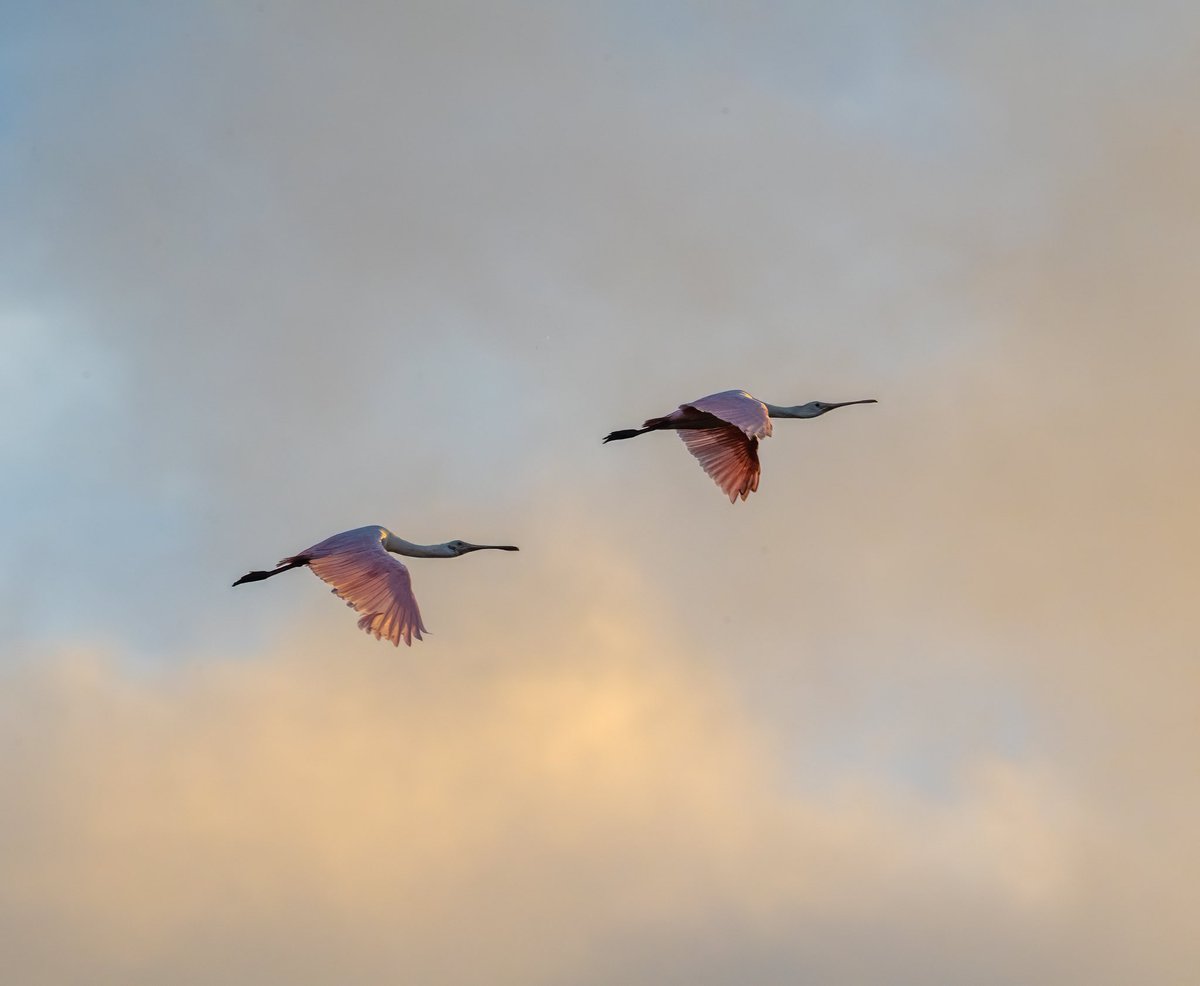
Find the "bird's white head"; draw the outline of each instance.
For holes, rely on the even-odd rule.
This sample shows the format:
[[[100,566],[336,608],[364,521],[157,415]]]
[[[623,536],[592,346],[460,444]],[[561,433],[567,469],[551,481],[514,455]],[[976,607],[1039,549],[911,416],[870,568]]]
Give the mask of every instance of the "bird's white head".
[[[834,409],[855,404],[877,403],[876,399],[866,399],[843,402],[831,402],[813,401],[788,409],[790,413],[784,416],[798,418],[811,418],[819,416]]]
[[[508,545],[491,545],[475,544],[456,539],[448,542],[443,546],[447,551],[447,557],[457,557],[473,551],[488,549],[512,551],[518,551],[519,547]]]

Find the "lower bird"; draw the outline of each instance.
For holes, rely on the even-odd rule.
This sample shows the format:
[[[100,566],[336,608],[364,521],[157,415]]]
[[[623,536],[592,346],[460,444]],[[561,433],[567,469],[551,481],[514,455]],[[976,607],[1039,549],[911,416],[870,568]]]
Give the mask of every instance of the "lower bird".
[[[357,626],[378,639],[387,639],[397,646],[402,639],[410,647],[414,636],[419,640],[429,631],[423,624],[406,566],[390,556],[389,552],[417,558],[454,558],[473,551],[488,549],[518,551],[517,546],[472,544],[459,540],[433,545],[419,545],[401,539],[384,527],[372,525],[334,535],[295,555],[282,559],[274,570],[251,572],[237,580],[233,585],[262,580],[305,565],[332,588],[333,593],[362,615]]]
[[[680,405],[678,409],[665,416],[646,420],[642,428],[612,431],[603,442],[628,439],[653,431],[674,429],[704,470],[728,496],[732,504],[739,496],[743,501],[758,487],[761,470],[757,452],[759,440],[772,435],[771,418],[815,418],[837,408],[854,404],[877,403],[874,399],[835,403],[816,401],[792,407],[777,406],[764,402],[741,390],[732,390],[711,395]]]

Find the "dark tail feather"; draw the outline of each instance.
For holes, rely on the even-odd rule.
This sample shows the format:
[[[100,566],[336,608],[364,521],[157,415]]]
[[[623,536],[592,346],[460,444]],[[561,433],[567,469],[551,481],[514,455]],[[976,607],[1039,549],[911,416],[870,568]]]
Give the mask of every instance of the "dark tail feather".
[[[294,558],[274,569],[269,571],[253,571],[235,581],[232,585],[236,586],[244,583],[260,581],[304,565],[308,564],[308,558]]]
[[[651,428],[643,428],[641,429],[630,429],[614,431],[604,438],[602,443],[605,443],[616,440],[623,440],[633,438],[652,430]]]

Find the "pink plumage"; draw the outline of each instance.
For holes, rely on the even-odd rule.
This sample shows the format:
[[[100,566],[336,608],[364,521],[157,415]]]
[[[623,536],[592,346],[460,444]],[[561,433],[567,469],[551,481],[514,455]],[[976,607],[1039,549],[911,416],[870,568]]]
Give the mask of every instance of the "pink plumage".
[[[744,391],[737,390],[718,393],[681,406],[675,413],[686,419],[697,414],[707,414],[728,423],[725,427],[679,430],[677,434],[704,470],[734,503],[739,497],[744,501],[758,486],[761,470],[757,449],[760,438],[771,437],[772,425],[765,404]]]
[[[428,630],[423,624],[407,567],[389,554],[384,545],[388,531],[378,527],[366,527],[338,534],[326,539],[294,557],[306,559],[311,570],[331,587],[335,594],[361,615],[357,626],[378,639],[387,639],[397,647],[401,639],[410,647],[414,636],[419,641]],[[290,557],[279,564],[284,564],[294,560]]]
[[[732,390],[714,394],[680,406],[674,414],[686,413],[692,411],[708,413],[741,430],[749,438],[763,438],[772,436],[773,429],[766,404],[743,390]]]
[[[757,453],[758,438],[749,438],[737,427],[729,426],[724,428],[705,430],[680,431],[676,432],[704,470],[733,502],[739,497],[744,501],[752,491],[757,491],[761,469]]]
[[[732,502],[746,499],[758,486],[761,470],[757,451],[759,440],[772,435],[772,424],[765,404],[742,390],[732,390],[715,394],[684,404],[666,417],[646,420],[644,427],[652,429],[674,428],[689,451]]]

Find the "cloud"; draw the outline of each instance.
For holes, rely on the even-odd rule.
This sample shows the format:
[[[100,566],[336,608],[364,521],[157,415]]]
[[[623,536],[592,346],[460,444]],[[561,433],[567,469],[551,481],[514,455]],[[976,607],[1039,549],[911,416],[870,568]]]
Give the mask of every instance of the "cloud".
[[[1021,927],[1064,907],[1077,874],[1077,818],[1037,765],[986,760],[968,766],[961,789],[933,806],[875,776],[845,781],[818,797],[798,793],[771,733],[759,727],[719,675],[692,665],[638,615],[615,624],[601,607],[569,613],[556,628],[559,652],[539,655],[480,639],[471,650],[492,655],[471,665],[360,650],[356,637],[319,632],[254,660],[212,659],[142,676],[93,653],[62,654],[8,676],[3,703],[8,814],[2,923],[15,932],[6,950],[6,977],[30,983],[86,978],[93,982],[284,978],[302,983],[380,977],[448,983],[585,981],[605,968],[615,942],[624,981],[654,981],[653,967],[699,982],[725,980],[681,942],[697,935],[730,962],[770,947],[783,972],[840,960],[804,926],[847,927],[909,920],[893,911],[914,879],[924,887],[918,910],[954,902]],[[927,957],[944,945],[916,922],[911,947]],[[642,964],[635,957],[652,937],[679,951]]]
[[[1,42],[8,66],[2,186],[15,190],[0,242],[5,290],[3,597],[6,872],[3,930],[20,981],[229,979],[487,981],[1171,981],[1197,964],[1188,897],[1197,876],[1194,707],[1195,397],[1195,15],[1160,4],[1139,12],[916,8],[899,18],[861,7],[710,12],[440,5],[342,9],[270,3],[185,17],[115,4],[76,18],[31,17]],[[339,530],[376,521],[413,540],[511,540],[521,556],[412,565],[431,640],[399,655],[366,641],[322,587],[303,574],[232,592],[231,579]],[[751,503],[729,508],[669,435],[601,448],[602,434],[730,385],[778,402],[877,397],[881,404],[780,426],[763,450],[764,484]]]

